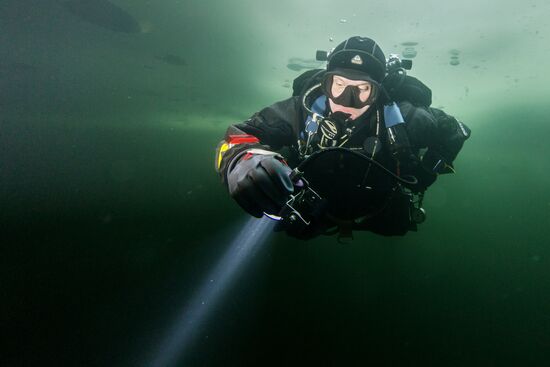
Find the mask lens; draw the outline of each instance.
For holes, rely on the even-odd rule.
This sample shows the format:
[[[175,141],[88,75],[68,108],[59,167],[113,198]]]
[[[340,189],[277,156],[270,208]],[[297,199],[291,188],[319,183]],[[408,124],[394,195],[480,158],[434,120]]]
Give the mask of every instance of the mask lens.
[[[366,82],[356,87],[358,91],[358,95],[361,102],[366,102],[370,96],[372,92],[372,86],[370,82]]]
[[[346,87],[346,85],[340,78],[336,78],[332,75],[331,81],[331,85],[330,89],[331,93],[330,93],[332,97],[336,98],[342,95]]]

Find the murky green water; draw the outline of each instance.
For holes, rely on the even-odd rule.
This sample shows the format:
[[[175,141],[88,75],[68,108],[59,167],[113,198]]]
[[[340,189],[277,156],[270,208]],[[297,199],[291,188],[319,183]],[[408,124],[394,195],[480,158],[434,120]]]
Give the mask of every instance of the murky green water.
[[[290,85],[302,67],[309,67],[317,49],[329,49],[352,34],[374,37],[386,52],[415,56],[412,74],[433,88],[434,104],[467,123],[474,132],[456,162],[457,175],[441,177],[428,193],[424,203],[429,217],[417,232],[400,239],[358,232],[352,244],[340,245],[331,237],[302,243],[277,233],[259,250],[203,323],[180,366],[307,365],[321,366],[398,365],[479,366],[544,366],[550,364],[550,175],[548,171],[548,85],[550,6],[542,1],[467,2],[305,1],[112,1],[139,22],[142,33],[116,32],[70,13],[61,1],[0,0],[0,325],[3,334],[1,365],[146,366],[169,328],[247,218],[228,197],[213,171],[214,148],[229,124],[240,121],[262,107],[291,94]]]

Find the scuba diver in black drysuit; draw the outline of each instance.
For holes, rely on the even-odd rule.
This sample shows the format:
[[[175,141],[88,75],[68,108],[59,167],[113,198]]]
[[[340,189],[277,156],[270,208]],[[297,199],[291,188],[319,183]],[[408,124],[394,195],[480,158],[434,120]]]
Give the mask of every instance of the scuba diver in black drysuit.
[[[394,54],[387,60],[379,45],[370,38],[356,36],[344,41],[325,56],[327,70],[309,70],[294,80],[293,96],[263,109],[242,123],[230,126],[217,150],[216,168],[229,193],[245,211],[258,218],[265,214],[280,220],[279,229],[297,238],[308,239],[323,234],[339,233],[339,237],[351,237],[352,230],[364,230],[387,236],[403,235],[410,230],[415,231],[426,216],[421,202],[425,191],[436,180],[437,175],[454,172],[453,162],[470,134],[469,128],[453,117],[438,109],[430,108],[432,91],[417,79],[407,75],[404,69],[409,67]]]

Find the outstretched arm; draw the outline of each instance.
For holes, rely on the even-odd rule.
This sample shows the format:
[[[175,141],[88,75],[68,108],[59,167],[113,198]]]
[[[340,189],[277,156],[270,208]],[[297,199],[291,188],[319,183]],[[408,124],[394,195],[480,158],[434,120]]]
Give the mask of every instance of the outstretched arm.
[[[306,120],[300,107],[300,102],[298,97],[293,97],[274,104],[261,110],[242,123],[232,125],[227,129],[224,140],[220,142],[217,150],[216,159],[216,168],[220,176],[223,183],[226,184],[227,171],[230,166],[230,163],[242,156],[245,151],[252,149],[260,149],[268,151],[276,151],[286,146],[293,146],[296,142],[300,123]]]
[[[275,152],[283,147],[295,144],[301,114],[298,103],[298,98],[290,98],[263,109],[243,123],[230,126],[227,131],[225,138],[218,146],[216,157],[216,168],[231,197],[246,211],[253,216],[260,217],[265,212],[277,214],[293,190],[293,185],[289,177],[291,170],[281,155]]]

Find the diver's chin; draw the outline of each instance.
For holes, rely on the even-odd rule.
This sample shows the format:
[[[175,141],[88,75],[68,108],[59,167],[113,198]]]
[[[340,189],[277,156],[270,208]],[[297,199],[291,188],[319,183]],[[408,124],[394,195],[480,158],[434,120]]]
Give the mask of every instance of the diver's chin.
[[[350,115],[349,119],[351,120],[355,120],[356,119],[362,115],[369,109],[370,105],[365,106],[359,109],[339,105],[333,102],[332,99],[329,99],[330,108],[333,113],[337,112],[341,112]]]

